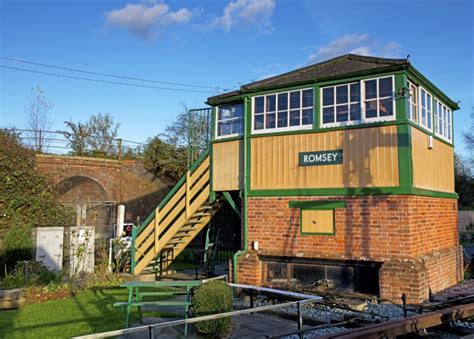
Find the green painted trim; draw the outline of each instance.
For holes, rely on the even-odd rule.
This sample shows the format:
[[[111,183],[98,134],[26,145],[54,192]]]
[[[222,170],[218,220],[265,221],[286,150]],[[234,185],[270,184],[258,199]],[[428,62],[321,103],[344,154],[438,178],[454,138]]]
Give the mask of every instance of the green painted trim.
[[[212,106],[224,104],[228,104],[240,102],[244,99],[244,95],[240,94],[237,94],[232,96],[220,99],[214,100],[209,100],[210,98],[204,103],[211,106]]]
[[[333,212],[333,232],[323,233],[325,232],[303,232],[303,228],[302,221],[303,220],[302,215],[304,210],[308,210],[306,209],[300,209],[300,234],[302,236],[309,236],[320,235],[331,236],[335,236],[336,232],[335,227],[336,223],[334,209],[326,209],[328,210],[332,210]]]
[[[241,219],[242,217],[241,212],[237,205],[230,194],[226,191],[222,192],[223,195],[230,205],[234,211],[239,217]]]
[[[339,208],[345,208],[346,206],[346,202],[344,201],[334,201],[329,200],[325,201],[289,201],[289,208],[296,208],[314,210],[323,210]]]
[[[237,274],[237,261],[240,256],[248,252],[248,195],[250,187],[250,144],[248,138],[249,132],[251,128],[249,122],[251,121],[249,117],[251,113],[251,102],[249,97],[245,97],[245,101],[244,120],[244,133],[243,137],[244,143],[243,147],[244,157],[244,170],[243,177],[244,175],[243,194],[243,217],[242,221],[243,231],[243,249],[238,251],[234,254],[232,258],[233,278],[234,283],[237,283],[238,279]]]
[[[410,79],[414,82],[420,84],[428,90],[433,93],[439,98],[443,100],[447,106],[448,106],[454,111],[460,109],[457,103],[450,98],[443,92],[412,65],[407,66],[407,73]]]
[[[415,195],[435,197],[441,198],[458,199],[458,193],[453,193],[436,191],[413,188],[414,187],[368,187],[366,188],[319,188],[297,189],[283,189],[261,190],[251,190],[248,194],[249,197],[272,197],[303,196],[357,196],[380,195]]]
[[[320,113],[320,99],[321,101],[320,94],[320,87],[318,83],[314,88],[315,93],[314,98],[314,102],[313,115],[314,113],[313,122],[313,131],[321,129]]]
[[[401,122],[394,120],[393,121],[373,122],[355,125],[344,126],[321,128],[315,129],[288,131],[265,133],[253,134],[248,137],[253,138],[257,138],[275,136],[287,135],[304,134],[321,133],[342,130],[348,130],[368,128],[397,125],[402,124],[406,124],[406,122]]]
[[[130,270],[130,274],[134,275],[135,266],[136,268],[135,253],[135,243],[137,235],[137,227],[133,226],[132,229],[132,234],[131,245],[132,243],[131,250],[131,257]]]
[[[395,75],[395,86],[394,90],[396,97],[395,101],[396,111],[396,120],[400,122],[405,122],[409,120],[409,109],[408,105],[409,105],[408,99],[404,98],[405,97],[399,98],[398,95],[398,90],[407,87],[408,83],[407,82],[407,78],[406,73],[399,73]]]
[[[411,141],[411,130],[408,124],[397,125],[398,161],[398,165],[399,187],[413,187],[413,171]]]
[[[216,199],[216,194],[214,190],[213,189],[213,150],[212,139],[213,139],[215,135],[216,123],[216,107],[212,107],[211,114],[211,143],[209,146],[210,168],[209,167],[210,175],[210,193],[209,200],[213,203]]]
[[[459,199],[459,195],[456,193],[445,192],[435,191],[419,188],[414,187],[412,190],[413,190],[413,195],[425,196],[438,198],[455,199]]]
[[[430,131],[415,123],[411,121],[409,121],[408,124],[414,128],[415,128],[425,133],[425,134],[433,136],[433,140],[434,139],[441,142],[446,145],[451,147],[454,148],[454,144],[447,141],[439,137],[432,131],[430,133]]]
[[[241,136],[238,136],[226,138],[222,138],[216,139],[210,142],[212,143],[212,144],[225,142],[238,140],[242,140],[243,138],[242,134]]]

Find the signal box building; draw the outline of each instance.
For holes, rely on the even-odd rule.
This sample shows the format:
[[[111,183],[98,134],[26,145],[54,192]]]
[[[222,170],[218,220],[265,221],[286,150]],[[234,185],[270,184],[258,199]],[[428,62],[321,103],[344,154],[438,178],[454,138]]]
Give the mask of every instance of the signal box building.
[[[238,90],[208,98],[208,104],[212,106],[212,138],[209,155],[199,160],[144,223],[134,234],[132,272],[141,273],[153,258],[172,248],[175,256],[203,229],[222,202],[227,200],[240,211],[241,250],[233,256],[231,272],[235,281],[246,284],[298,288],[325,286],[375,294],[398,302],[405,293],[409,302],[422,302],[428,295],[454,285],[463,278],[462,253],[458,240],[457,221],[457,196],[454,187],[453,113],[459,106],[406,60],[368,57],[349,54],[280,75],[245,85]]]
[[[275,286],[329,284],[335,286],[349,286],[358,291],[379,293],[380,297],[399,301],[403,292],[412,303],[427,299],[430,290],[435,293],[462,280],[462,253],[458,242],[457,219],[457,195],[454,188],[453,112],[458,105],[404,59],[389,59],[351,55],[344,56],[242,86],[240,90],[208,98],[208,103],[213,106],[215,129],[212,142],[212,191],[240,191],[242,197],[244,249],[236,257],[235,279],[241,283]]]

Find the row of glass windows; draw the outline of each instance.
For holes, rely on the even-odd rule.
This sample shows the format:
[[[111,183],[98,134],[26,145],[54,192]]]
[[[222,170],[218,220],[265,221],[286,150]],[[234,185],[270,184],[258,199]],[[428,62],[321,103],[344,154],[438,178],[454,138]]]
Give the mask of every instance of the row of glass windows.
[[[304,89],[295,91],[259,96],[253,98],[253,131],[264,131],[276,129],[299,129],[303,126],[309,126],[311,129],[313,122],[313,89]]]
[[[434,130],[436,135],[448,141],[452,142],[452,111],[426,91],[423,87],[414,85],[413,83],[409,81],[408,86],[410,92],[409,103],[409,116],[410,120],[428,130],[433,131],[433,124],[434,126]]]
[[[380,121],[395,120],[394,76],[373,79],[363,80],[346,84],[325,87],[321,87],[321,127],[330,127]],[[312,88],[292,91],[276,93],[253,97],[252,102],[252,129],[254,133],[261,133],[275,131],[287,131],[313,128],[314,92]],[[450,141],[452,140],[451,129],[452,111],[423,89],[409,82],[410,98],[409,96],[410,120],[422,126],[427,129],[432,130],[434,118],[436,134]],[[222,106],[218,106],[217,121],[217,137],[237,136],[243,132],[244,107],[242,103]]]

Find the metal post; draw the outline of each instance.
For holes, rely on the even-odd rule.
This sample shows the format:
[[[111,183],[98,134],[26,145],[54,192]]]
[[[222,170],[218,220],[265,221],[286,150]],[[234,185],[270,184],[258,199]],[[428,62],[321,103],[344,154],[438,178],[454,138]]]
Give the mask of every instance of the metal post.
[[[154,327],[150,325],[148,326],[149,334],[149,338],[152,339],[154,338],[153,328]]]
[[[118,150],[118,159],[121,160],[123,156],[122,141],[122,140],[120,137],[118,140],[117,138]]]
[[[299,337],[302,339],[303,339],[304,335],[302,331],[303,329],[303,319],[301,313],[301,305],[299,301],[297,304],[297,309],[298,325]]]
[[[407,305],[406,300],[407,302],[406,295],[407,294],[403,293],[401,299],[402,299],[403,307],[403,311],[405,319],[407,316],[407,309],[406,307]]]

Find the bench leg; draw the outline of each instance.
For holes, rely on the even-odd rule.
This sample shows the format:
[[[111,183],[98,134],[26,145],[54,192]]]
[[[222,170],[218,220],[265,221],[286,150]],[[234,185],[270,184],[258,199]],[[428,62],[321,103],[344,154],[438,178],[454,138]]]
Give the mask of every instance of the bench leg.
[[[128,304],[126,308],[126,313],[127,311],[126,318],[126,324],[125,328],[128,328],[130,323],[131,307],[130,305],[132,301],[133,297],[133,288],[130,288],[129,291],[129,299]]]
[[[185,319],[188,319],[189,309],[189,308],[186,304],[185,309]],[[185,327],[184,333],[185,337],[186,337],[188,333],[188,325],[186,322]]]
[[[142,313],[141,306],[138,306],[139,320],[140,324],[143,324],[143,318]],[[140,303],[141,299],[140,294],[139,291],[139,290],[137,287],[136,294],[136,298]]]

